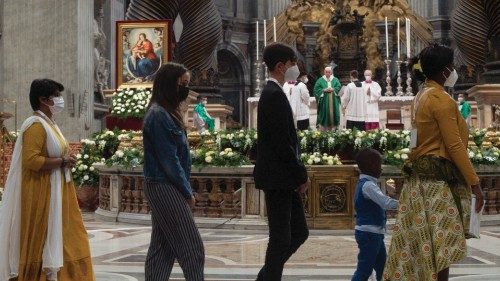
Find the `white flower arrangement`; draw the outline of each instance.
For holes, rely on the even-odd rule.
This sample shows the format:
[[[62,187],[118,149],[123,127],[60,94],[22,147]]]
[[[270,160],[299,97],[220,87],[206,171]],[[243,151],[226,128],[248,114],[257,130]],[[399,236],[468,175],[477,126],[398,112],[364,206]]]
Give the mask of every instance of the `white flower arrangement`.
[[[130,89],[119,89],[113,94],[112,99],[112,109],[111,114],[118,117],[135,117],[142,118],[144,115],[148,104],[151,98],[151,91],[144,88]]]

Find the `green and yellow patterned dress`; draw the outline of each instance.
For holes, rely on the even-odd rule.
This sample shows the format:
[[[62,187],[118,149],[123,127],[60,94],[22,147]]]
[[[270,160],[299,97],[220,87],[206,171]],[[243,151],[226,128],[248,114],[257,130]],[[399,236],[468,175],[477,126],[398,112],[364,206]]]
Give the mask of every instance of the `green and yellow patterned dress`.
[[[412,280],[416,281],[437,280],[437,273],[466,256],[466,234],[469,230],[471,185],[477,184],[479,180],[468,158],[466,147],[468,140],[468,130],[465,121],[461,116],[455,103],[447,94],[441,86],[432,81],[427,81],[423,90],[416,98],[419,104],[414,119],[414,125],[417,129],[418,135],[417,147],[413,149],[409,161],[403,169],[405,179],[399,201],[399,210],[393,232],[384,273],[384,280]]]

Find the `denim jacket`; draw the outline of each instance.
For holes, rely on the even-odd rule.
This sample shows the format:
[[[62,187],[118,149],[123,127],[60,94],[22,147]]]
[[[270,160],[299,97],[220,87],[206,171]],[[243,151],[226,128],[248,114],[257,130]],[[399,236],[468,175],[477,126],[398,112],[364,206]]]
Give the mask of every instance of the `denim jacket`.
[[[189,182],[191,167],[191,157],[187,139],[186,132],[177,126],[168,112],[162,107],[154,103],[147,112],[144,118],[143,138],[144,152],[144,160],[143,171],[146,182],[166,183],[173,186],[180,191],[185,198],[190,198],[192,195],[192,189]]]

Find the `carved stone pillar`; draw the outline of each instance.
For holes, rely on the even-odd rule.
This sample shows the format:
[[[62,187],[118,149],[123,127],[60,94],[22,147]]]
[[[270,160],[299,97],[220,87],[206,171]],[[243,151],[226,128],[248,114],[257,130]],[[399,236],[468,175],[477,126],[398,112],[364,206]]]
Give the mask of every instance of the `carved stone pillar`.
[[[469,97],[474,98],[477,102],[478,109],[477,112],[477,124],[479,128],[487,128],[492,124],[493,120],[493,114],[492,105],[496,104],[500,104],[500,83],[498,84],[489,84],[477,85],[468,90]]]

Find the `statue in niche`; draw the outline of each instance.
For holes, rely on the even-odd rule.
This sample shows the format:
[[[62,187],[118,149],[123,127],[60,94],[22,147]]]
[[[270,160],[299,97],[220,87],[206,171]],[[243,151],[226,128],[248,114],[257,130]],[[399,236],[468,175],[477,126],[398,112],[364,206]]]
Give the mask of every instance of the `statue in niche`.
[[[94,92],[102,93],[102,90],[109,89],[109,75],[110,61],[105,57],[106,45],[106,41],[107,37],[102,29],[103,12],[102,3],[98,10],[97,17],[93,22],[93,29],[94,49],[93,53],[94,61]]]

